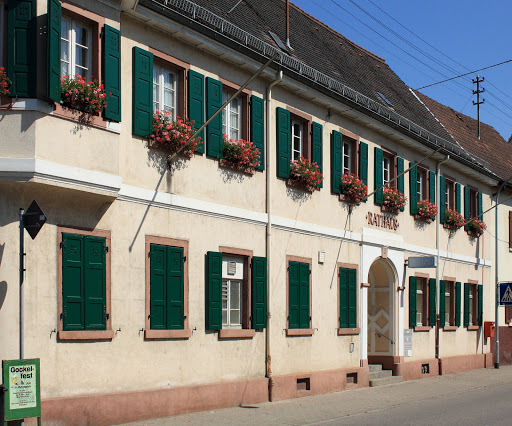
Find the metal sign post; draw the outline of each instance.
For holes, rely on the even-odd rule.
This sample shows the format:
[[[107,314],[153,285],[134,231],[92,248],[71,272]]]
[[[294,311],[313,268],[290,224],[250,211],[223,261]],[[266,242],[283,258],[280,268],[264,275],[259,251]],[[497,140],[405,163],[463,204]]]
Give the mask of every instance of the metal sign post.
[[[502,282],[504,283],[499,283],[499,304],[503,306],[512,306],[512,282]]]

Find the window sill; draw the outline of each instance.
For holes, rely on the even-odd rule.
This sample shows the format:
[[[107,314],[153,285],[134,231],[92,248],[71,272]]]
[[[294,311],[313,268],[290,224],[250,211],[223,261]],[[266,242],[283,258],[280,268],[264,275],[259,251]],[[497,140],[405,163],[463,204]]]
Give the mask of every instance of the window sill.
[[[359,206],[360,205],[362,201],[356,201],[352,198],[346,195],[347,194],[340,193],[339,196],[339,200],[344,202],[350,205],[357,206]]]
[[[360,328],[338,328],[337,333],[338,336],[349,335],[358,335],[360,332]]]
[[[443,225],[444,230],[445,229],[447,229],[451,231],[457,231],[459,228],[459,226],[451,224],[445,223]]]
[[[190,338],[191,334],[191,329],[175,330],[149,330],[145,329],[144,332],[144,338],[147,339],[186,339]]]
[[[435,220],[431,218],[427,218],[419,215],[414,215],[415,222],[416,221],[421,222],[429,224],[433,222]]]
[[[219,167],[233,170],[237,172],[243,173],[251,176],[255,174],[255,168],[251,167],[248,167],[240,166],[236,163],[229,160],[223,159],[219,159]]]
[[[292,179],[287,179],[286,181],[286,185],[289,187],[303,191],[308,193],[312,193],[316,190],[318,190],[318,188],[314,188],[313,190],[308,189],[305,184],[296,180]]]
[[[469,325],[471,326],[467,326],[467,330],[470,331],[475,331],[480,329],[480,326],[476,325]]]
[[[459,328],[456,326],[444,326],[443,329],[445,331],[455,331]]]
[[[114,330],[105,330],[71,331],[67,331],[59,330],[57,334],[58,340],[65,341],[72,341],[93,340],[97,341],[102,340],[112,340],[114,337]]]
[[[431,330],[431,327],[429,326],[416,326],[415,328],[414,326],[414,331],[417,332],[427,332]]]
[[[103,119],[101,116],[92,114],[88,115],[83,113],[80,111],[69,108],[64,108],[59,104],[55,103],[55,108],[52,114],[57,117],[60,118],[79,123],[85,126],[92,127],[117,133],[121,133],[121,128],[120,123],[112,122],[108,120]]]
[[[253,329],[221,329],[218,333],[218,338],[221,339],[226,339],[253,338],[255,335],[255,330]]]
[[[383,212],[397,215],[400,211],[400,208],[395,208],[383,205],[381,205],[380,208],[381,208],[381,212]]]
[[[314,333],[314,329],[310,329],[312,328],[308,329],[286,329],[286,336],[312,336]]]

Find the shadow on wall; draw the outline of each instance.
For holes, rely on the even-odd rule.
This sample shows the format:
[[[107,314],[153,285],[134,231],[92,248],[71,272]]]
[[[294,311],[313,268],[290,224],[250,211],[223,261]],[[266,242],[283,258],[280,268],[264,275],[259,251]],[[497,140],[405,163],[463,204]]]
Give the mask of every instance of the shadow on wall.
[[[7,291],[7,282],[5,281],[0,281],[0,310],[1,310],[6,297]],[[2,263],[3,255],[5,247],[5,243],[0,245],[0,269]]]

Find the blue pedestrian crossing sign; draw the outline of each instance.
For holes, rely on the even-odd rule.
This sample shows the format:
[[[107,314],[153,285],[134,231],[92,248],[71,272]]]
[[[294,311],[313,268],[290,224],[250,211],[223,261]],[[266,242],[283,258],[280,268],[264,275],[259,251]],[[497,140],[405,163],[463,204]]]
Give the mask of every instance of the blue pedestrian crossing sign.
[[[505,283],[500,283],[500,305],[512,305],[512,282],[507,282]]]

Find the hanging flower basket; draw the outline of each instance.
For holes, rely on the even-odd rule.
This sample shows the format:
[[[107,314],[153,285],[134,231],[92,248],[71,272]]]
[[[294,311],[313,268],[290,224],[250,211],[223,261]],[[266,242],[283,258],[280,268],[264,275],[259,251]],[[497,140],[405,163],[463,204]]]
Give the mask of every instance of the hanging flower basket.
[[[191,158],[197,146],[202,144],[201,138],[190,139],[195,132],[193,126],[194,121],[190,121],[185,117],[177,117],[175,121],[172,121],[170,112],[165,111],[157,111],[153,114],[153,132],[149,138],[150,145],[156,147],[162,147],[168,149],[172,154],[183,148],[179,154],[187,158]]]
[[[401,208],[406,205],[407,197],[402,193],[393,187],[383,187],[383,203],[381,206],[381,211],[386,212],[397,214]]]
[[[311,193],[318,189],[323,179],[323,177],[316,162],[312,162],[308,159],[302,156],[295,160],[291,160],[290,177],[286,182],[289,186],[304,190]]]
[[[219,166],[232,169],[248,174],[253,175],[255,172],[255,168],[260,165],[260,151],[252,142],[241,139],[235,140],[229,139],[227,135],[224,135],[223,148],[223,157],[219,162]]]
[[[103,109],[107,107],[106,100],[106,95],[103,84],[99,84],[97,80],[86,81],[83,77],[78,74],[74,77],[66,77],[61,78],[61,100],[60,102],[63,107],[73,109],[81,112],[87,115],[99,115]]]
[[[423,221],[427,223],[431,223],[435,218],[438,212],[438,209],[436,205],[428,200],[422,200],[417,203],[418,209],[418,214],[414,215],[415,219]]]
[[[0,95],[2,96],[6,95],[10,95],[10,93],[8,88],[11,84],[12,83],[9,78],[8,79],[7,73],[4,67],[0,67]]]
[[[367,187],[365,183],[355,175],[346,173],[342,176],[341,180],[340,189],[340,194],[339,199],[348,203],[358,205],[366,198],[367,194]]]
[[[446,211],[446,220],[444,224],[443,223],[444,228],[455,231],[457,230],[464,225],[465,221],[463,216],[455,210],[450,208],[449,207]]]
[[[475,238],[479,238],[483,233],[487,226],[484,222],[476,218],[473,218],[468,224],[469,228],[467,232],[471,236]]]

